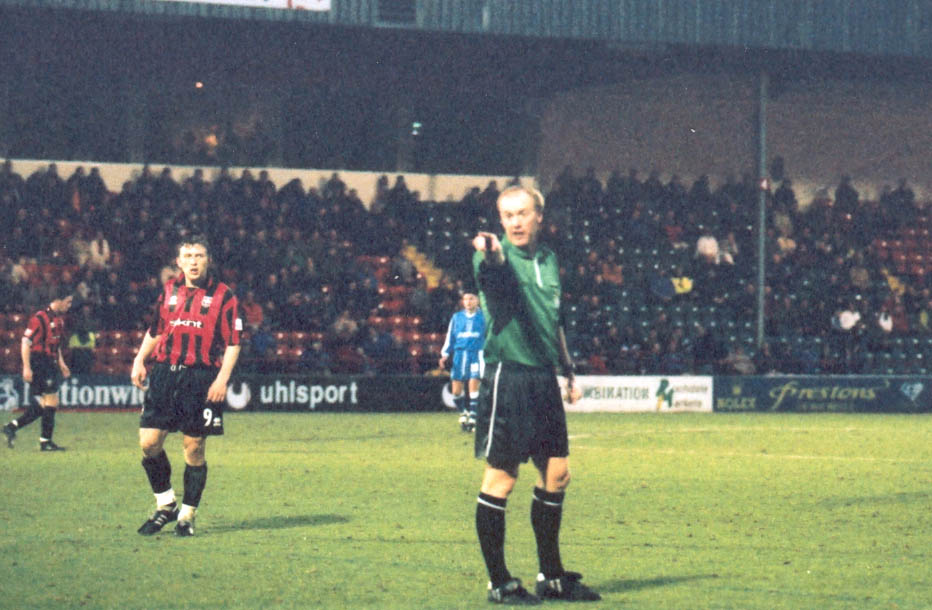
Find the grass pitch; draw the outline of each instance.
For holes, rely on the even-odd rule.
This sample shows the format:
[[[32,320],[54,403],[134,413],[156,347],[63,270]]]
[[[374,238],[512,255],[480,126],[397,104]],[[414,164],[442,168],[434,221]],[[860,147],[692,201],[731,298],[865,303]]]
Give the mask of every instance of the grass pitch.
[[[454,414],[379,415],[230,413],[226,436],[208,441],[209,477],[193,539],[176,538],[170,530],[149,539],[135,533],[154,507],[136,444],[137,414],[59,413],[56,440],[70,450],[46,455],[37,450],[38,423],[20,433],[16,450],[0,449],[0,608],[484,608],[486,576],[474,531],[475,498],[483,464],[471,458],[471,437],[458,431]],[[925,608],[932,606],[932,467],[929,416],[748,414],[744,415],[641,415],[571,414],[573,482],[565,505],[562,544],[564,563],[604,595],[600,607],[653,608]],[[538,567],[528,515],[534,469],[528,464],[508,505],[506,555],[512,572],[530,584]],[[183,466],[179,434],[166,442],[179,495]]]

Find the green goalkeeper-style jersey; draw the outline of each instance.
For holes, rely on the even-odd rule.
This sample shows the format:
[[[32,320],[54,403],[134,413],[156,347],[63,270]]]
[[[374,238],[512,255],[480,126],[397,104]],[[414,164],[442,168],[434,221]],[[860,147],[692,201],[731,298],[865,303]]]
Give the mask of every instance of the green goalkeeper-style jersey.
[[[556,368],[559,364],[559,349],[558,330],[560,322],[560,306],[561,290],[558,261],[553,251],[540,244],[533,255],[515,246],[504,237],[501,241],[506,263],[500,266],[485,263],[485,253],[481,251],[474,252],[473,264],[481,305],[486,316],[486,338],[483,355],[486,365],[505,361],[536,367]]]

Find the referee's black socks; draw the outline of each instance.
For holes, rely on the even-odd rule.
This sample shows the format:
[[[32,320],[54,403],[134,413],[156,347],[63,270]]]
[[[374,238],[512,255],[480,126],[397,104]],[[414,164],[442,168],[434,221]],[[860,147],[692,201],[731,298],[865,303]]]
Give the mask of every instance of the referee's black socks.
[[[537,544],[540,572],[548,579],[557,578],[563,575],[564,571],[561,561],[559,546],[559,533],[562,515],[562,509],[565,492],[549,492],[538,487],[534,487],[534,496],[531,507],[531,521]]]
[[[498,587],[509,581],[511,577],[505,565],[504,552],[505,530],[505,511],[507,498],[497,498],[484,493],[479,493],[476,512],[476,527],[481,549],[493,587]]]

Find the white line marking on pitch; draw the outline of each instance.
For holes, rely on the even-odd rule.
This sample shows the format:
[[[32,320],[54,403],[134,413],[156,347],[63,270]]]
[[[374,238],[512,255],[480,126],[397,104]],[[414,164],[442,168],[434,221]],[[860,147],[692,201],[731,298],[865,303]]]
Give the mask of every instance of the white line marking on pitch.
[[[662,449],[631,449],[629,451],[656,454],[664,454],[673,455],[678,454],[697,455],[709,457],[759,457],[775,459],[820,460],[849,461],[878,462],[928,463],[930,460],[901,458],[890,458],[863,456],[844,456],[792,454],[769,453],[705,452],[690,450]]]

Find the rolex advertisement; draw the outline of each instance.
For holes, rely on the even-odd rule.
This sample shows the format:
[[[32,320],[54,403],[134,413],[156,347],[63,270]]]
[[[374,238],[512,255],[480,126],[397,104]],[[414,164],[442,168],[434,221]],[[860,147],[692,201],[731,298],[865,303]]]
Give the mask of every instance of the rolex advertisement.
[[[755,411],[774,412],[856,412],[905,413],[926,412],[932,410],[932,378],[903,376],[739,376],[715,378],[714,411],[726,412]]]

